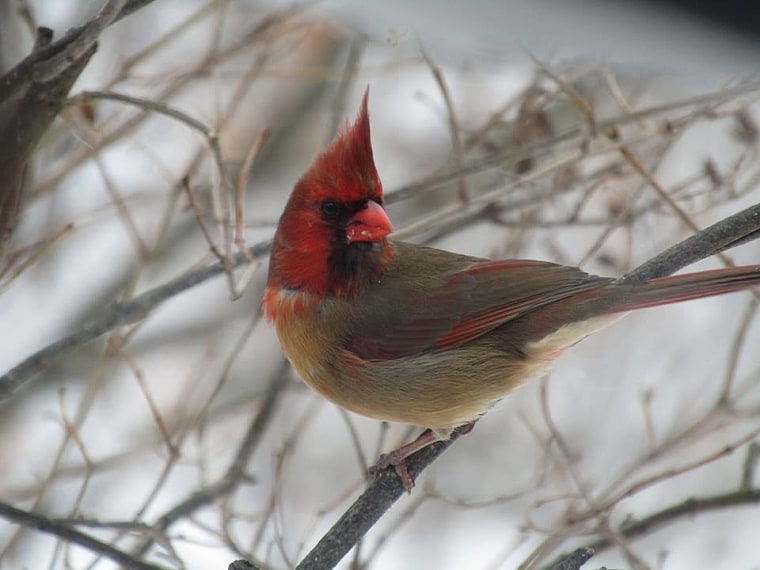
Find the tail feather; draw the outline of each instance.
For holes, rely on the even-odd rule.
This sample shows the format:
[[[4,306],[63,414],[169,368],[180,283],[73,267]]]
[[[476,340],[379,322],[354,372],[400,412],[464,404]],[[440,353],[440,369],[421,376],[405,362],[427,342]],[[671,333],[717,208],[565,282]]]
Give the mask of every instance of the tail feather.
[[[624,284],[612,282],[601,284],[597,287],[540,307],[513,321],[507,323],[498,329],[505,343],[541,343],[550,338],[554,348],[570,346],[601,327],[615,320],[599,321],[591,328],[567,328],[568,324],[581,323],[602,317],[621,314],[641,309],[729,293],[760,285],[760,265],[713,270],[661,278],[640,283]],[[564,329],[564,336],[558,337],[552,335]]]
[[[760,265],[719,269],[654,279],[644,283],[621,286],[614,302],[612,312],[623,312],[729,293],[760,285]],[[618,288],[612,285],[611,290]]]

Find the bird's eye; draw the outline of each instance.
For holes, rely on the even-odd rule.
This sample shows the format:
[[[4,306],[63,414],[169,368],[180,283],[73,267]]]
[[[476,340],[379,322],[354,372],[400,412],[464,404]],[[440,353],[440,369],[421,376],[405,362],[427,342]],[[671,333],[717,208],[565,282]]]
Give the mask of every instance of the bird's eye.
[[[332,219],[336,218],[339,212],[339,208],[337,203],[333,200],[325,200],[321,202],[320,208],[322,215],[325,219]]]

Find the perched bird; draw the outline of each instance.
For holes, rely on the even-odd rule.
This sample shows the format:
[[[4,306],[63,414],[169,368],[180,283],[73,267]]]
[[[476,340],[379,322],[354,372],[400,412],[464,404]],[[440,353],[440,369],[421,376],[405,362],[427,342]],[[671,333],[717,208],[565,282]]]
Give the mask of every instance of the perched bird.
[[[395,466],[408,490],[413,484],[403,462],[411,453],[437,440],[448,438],[455,428],[473,423],[498,401],[527,380],[544,374],[563,351],[628,311],[737,291],[760,283],[760,266],[736,267],[656,279],[638,284],[621,284],[610,278],[589,275],[578,268],[531,260],[488,260],[391,240],[392,225],[383,207],[383,188],[374,164],[366,92],[358,116],[316,160],[295,186],[282,215],[273,240],[264,306],[268,319],[274,323],[284,353],[307,384],[324,397],[346,409],[369,417],[429,428],[416,440],[380,458],[379,467]]]

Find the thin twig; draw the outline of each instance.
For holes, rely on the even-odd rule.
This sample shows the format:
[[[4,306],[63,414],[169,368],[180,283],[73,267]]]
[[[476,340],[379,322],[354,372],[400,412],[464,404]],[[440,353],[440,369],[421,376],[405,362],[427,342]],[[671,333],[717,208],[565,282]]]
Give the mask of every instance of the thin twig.
[[[0,517],[26,527],[52,535],[69,542],[74,543],[132,570],[168,570],[167,567],[148,563],[121,551],[91,536],[72,528],[70,524],[57,521],[47,517],[18,509],[0,500]]]
[[[458,170],[462,167],[463,161],[463,149],[459,123],[451,95],[444,76],[440,67],[436,65],[422,44],[420,42],[419,49],[435,80],[438,85],[447,110],[447,119],[453,152],[455,169]],[[458,187],[458,195],[460,202],[465,203],[468,201],[468,195],[466,179],[461,178],[457,181]]]
[[[334,139],[345,116],[345,104],[349,94],[351,87],[355,81],[361,59],[367,43],[367,39],[363,34],[359,34],[351,40],[349,44],[348,52],[338,86],[337,92],[332,101],[330,125],[325,143],[325,147]]]
[[[164,284],[149,290],[128,302],[122,303],[113,303],[97,317],[77,330],[50,344],[27,358],[5,374],[0,377],[0,401],[11,396],[14,391],[35,375],[45,369],[53,362],[65,355],[69,354],[117,327],[134,323],[144,318],[154,309],[167,300],[186,290],[224,273],[226,269],[221,261],[203,268],[191,270]],[[271,248],[271,241],[264,241],[249,248],[250,255],[254,260],[264,257]],[[233,268],[249,262],[245,256],[237,253],[232,260]]]
[[[199,227],[207,243],[209,250],[218,260],[223,266],[228,266],[228,259],[221,251],[212,238],[204,220],[203,213],[198,205],[187,177],[182,179],[181,184],[187,197],[189,206],[196,218]]]
[[[569,129],[552,137],[516,148],[508,146],[503,150],[464,164],[459,168],[451,168],[441,173],[430,176],[421,181],[404,186],[385,199],[386,203],[391,204],[414,197],[418,198],[426,193],[431,192],[449,183],[499,166],[506,162],[512,162],[520,158],[544,153],[562,144],[586,137],[588,133],[588,127],[578,127]],[[684,99],[672,103],[645,108],[633,113],[598,121],[596,125],[597,131],[606,132],[643,119],[654,117],[676,110],[682,110],[707,105],[713,106],[730,101],[741,95],[755,95],[760,92],[760,83],[748,83],[737,87]]]
[[[151,111],[175,119],[202,134],[210,148],[219,173],[224,173],[225,171],[220,143],[216,132],[205,124],[187,114],[160,101],[113,92],[93,91],[84,91],[66,101],[68,106],[74,106],[83,104],[97,99],[117,101],[134,106],[147,111]]]
[[[224,475],[215,482],[206,485],[170,509],[157,520],[151,527],[158,533],[163,533],[176,522],[184,518],[206,505],[213,502],[227,494],[245,479],[245,473],[252,456],[271,421],[288,380],[287,364],[279,367],[265,394],[258,414],[253,418],[243,439],[239,445],[238,450]],[[155,542],[155,536],[149,536],[134,549],[134,555],[141,558]]]
[[[250,174],[255,160],[264,145],[268,139],[271,132],[269,128],[264,128],[259,134],[254,141],[246,156],[238,178],[236,189],[235,222],[235,243],[239,252],[243,253],[250,261],[254,261],[250,257],[246,247],[244,231],[245,222],[245,195],[248,187]]]
[[[699,514],[732,507],[760,503],[760,489],[743,489],[734,492],[699,498],[691,498],[672,506],[663,509],[651,515],[639,520],[630,520],[622,524],[618,530],[621,535],[628,539],[644,536],[654,532],[671,522],[685,517],[692,518]],[[586,545],[598,553],[612,546],[611,541],[605,537]],[[547,568],[554,568],[550,564]]]

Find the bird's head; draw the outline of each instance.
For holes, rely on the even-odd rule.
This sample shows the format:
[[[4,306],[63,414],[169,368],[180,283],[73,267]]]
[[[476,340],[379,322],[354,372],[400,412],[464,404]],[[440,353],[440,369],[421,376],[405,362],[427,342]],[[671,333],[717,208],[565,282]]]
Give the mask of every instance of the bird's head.
[[[341,131],[334,142],[316,158],[312,165],[295,186],[282,215],[275,235],[270,263],[269,284],[323,295],[348,296],[353,295],[375,276],[391,251],[385,237],[392,232],[392,225],[383,207],[383,189],[374,162],[370,136],[368,108],[368,92],[366,92],[356,121]]]

